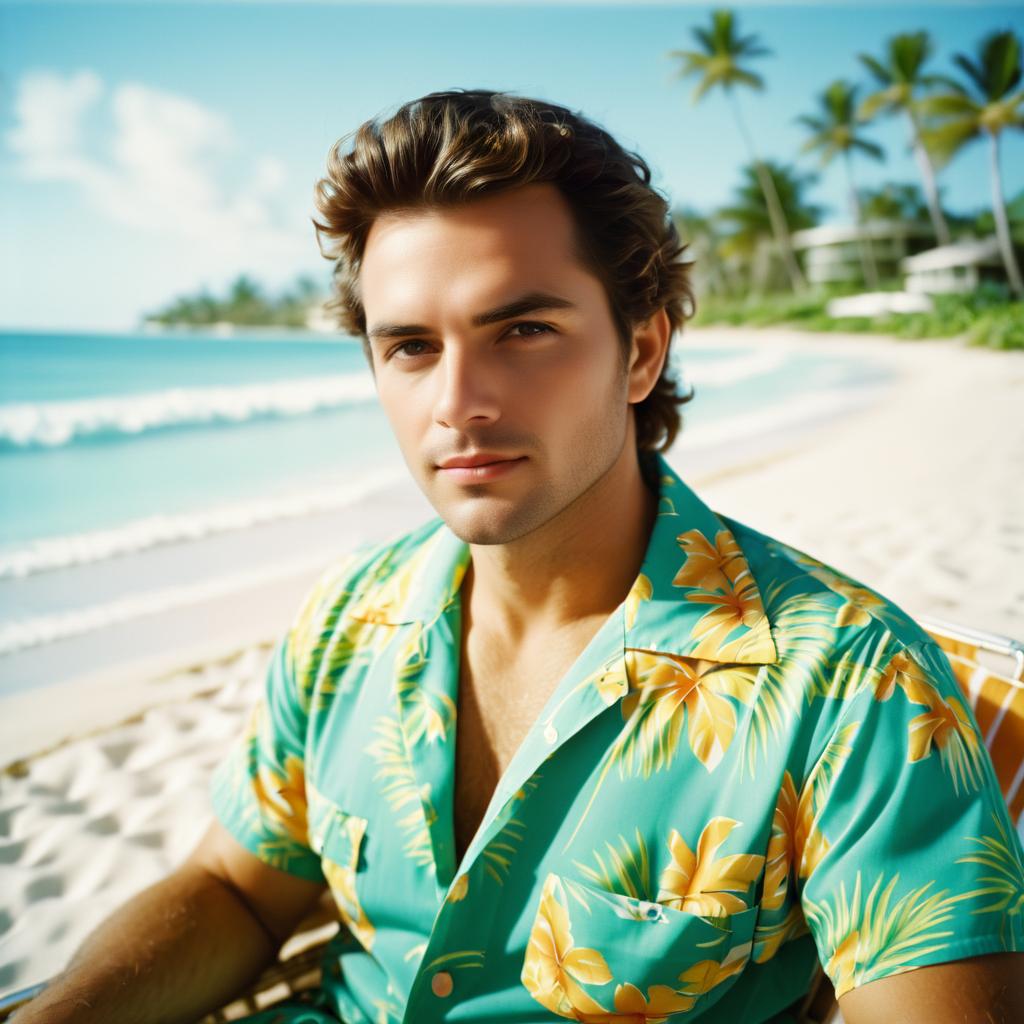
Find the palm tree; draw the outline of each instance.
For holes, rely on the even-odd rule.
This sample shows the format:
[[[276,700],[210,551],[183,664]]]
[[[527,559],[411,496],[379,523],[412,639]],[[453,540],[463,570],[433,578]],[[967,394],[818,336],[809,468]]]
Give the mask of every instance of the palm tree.
[[[873,190],[864,189],[860,190],[861,209],[866,219],[897,220],[924,224],[929,218],[929,209],[918,185],[890,181]]]
[[[700,45],[700,51],[672,50],[669,55],[683,61],[677,77],[683,78],[695,73],[701,76],[691,101],[696,104],[711,88],[720,87],[731,102],[739,131],[755,168],[759,184],[764,194],[774,237],[783,259],[792,288],[796,291],[806,287],[806,283],[791,246],[788,227],[773,181],[756,152],[752,139],[743,119],[733,86],[746,85],[756,89],[764,88],[761,77],[740,66],[740,60],[766,55],[771,52],[761,46],[754,35],[737,37],[733,12],[727,9],[713,11],[711,28],[693,27],[692,33]]]
[[[741,182],[734,190],[733,204],[715,210],[715,220],[720,224],[732,227],[718,248],[723,258],[740,257],[750,263],[761,249],[762,243],[772,235],[772,222],[767,201],[761,182],[763,174],[771,175],[774,193],[778,198],[785,220],[797,230],[817,225],[822,209],[805,201],[804,192],[817,181],[817,176],[810,173],[799,173],[788,166],[769,161],[758,166],[752,162],[740,168]]]
[[[909,125],[913,150],[922,178],[933,227],[939,244],[944,245],[950,243],[950,232],[941,208],[934,172],[927,148],[922,139],[922,127],[918,113],[918,93],[921,89],[948,84],[944,77],[923,74],[921,69],[933,50],[928,32],[920,32],[899,34],[888,39],[884,59],[880,61],[866,54],[859,54],[859,59],[883,87],[866,97],[857,113],[860,120],[868,120],[880,113],[903,113]]]
[[[693,275],[698,284],[698,292],[726,295],[738,293],[742,290],[742,283],[737,280],[733,267],[721,257],[720,248],[722,240],[720,230],[713,216],[706,216],[688,205],[673,210],[673,218],[681,238],[687,245],[687,256],[694,263]]]
[[[842,156],[852,209],[857,225],[863,224],[863,213],[854,180],[851,163],[851,152],[857,150],[877,160],[884,160],[884,152],[881,147],[857,134],[855,111],[857,88],[840,79],[836,79],[819,96],[821,116],[801,115],[796,119],[813,133],[803,146],[801,152],[821,150],[821,167],[827,166],[836,155]],[[878,289],[879,281],[870,238],[859,238],[859,251],[866,282],[873,289]]]
[[[1018,88],[1022,78],[1020,41],[1011,30],[990,33],[979,45],[976,62],[959,52],[952,58],[967,77],[969,86],[948,80],[949,92],[925,100],[924,112],[946,118],[944,123],[926,132],[927,141],[946,162],[967,144],[977,138],[988,137],[993,213],[1002,257],[1012,291],[1019,298],[1024,297],[1024,286],[1013,248],[1001,178],[999,158],[1000,133],[1009,128],[1024,128],[1024,90]]]

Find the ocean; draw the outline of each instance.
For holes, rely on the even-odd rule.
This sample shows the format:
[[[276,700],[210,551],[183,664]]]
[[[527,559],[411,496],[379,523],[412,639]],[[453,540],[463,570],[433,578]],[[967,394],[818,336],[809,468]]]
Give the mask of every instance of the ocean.
[[[246,532],[330,515],[409,475],[377,399],[360,344],[350,339],[266,331],[257,335],[180,332],[124,334],[0,333],[0,694],[28,685],[20,667],[12,674],[10,656],[155,614],[167,606],[167,588],[176,586],[174,606],[226,593],[268,568],[210,555],[212,539],[221,553]],[[869,360],[770,349],[700,346],[684,336],[674,341],[672,370],[694,386],[697,397],[684,407],[685,427],[679,443],[689,451],[709,450],[833,413],[884,381],[888,372]],[[164,549],[199,552],[187,580],[169,577],[160,586],[142,556]]]

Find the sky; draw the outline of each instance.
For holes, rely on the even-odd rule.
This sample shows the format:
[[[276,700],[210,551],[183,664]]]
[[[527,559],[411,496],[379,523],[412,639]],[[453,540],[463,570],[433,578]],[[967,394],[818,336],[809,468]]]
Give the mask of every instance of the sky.
[[[132,330],[144,315],[203,287],[220,294],[243,271],[274,293],[308,272],[326,289],[331,263],[319,254],[313,231],[313,190],[331,146],[367,119],[393,113],[402,103],[432,91],[458,87],[499,89],[556,101],[597,121],[649,162],[655,184],[672,202],[708,212],[729,201],[747,157],[725,96],[715,91],[693,106],[694,79],[680,80],[670,50],[693,47],[692,27],[709,23],[713,6],[694,3],[423,3],[120,2],[0,2],[0,329]],[[1024,5],[960,3],[733,4],[742,34],[756,33],[772,54],[748,62],[766,81],[764,92],[742,91],[738,98],[760,154],[821,175],[807,197],[825,208],[825,223],[848,219],[846,184],[838,161],[822,171],[815,155],[798,153],[807,133],[794,119],[815,109],[817,95],[836,77],[870,86],[858,52],[880,56],[889,35],[926,28],[936,44],[931,70],[954,75],[953,53],[972,52],[986,33],[1008,27],[1024,37]],[[946,205],[959,213],[990,207],[988,149],[978,142],[961,152],[939,175]],[[869,125],[865,134],[887,150],[884,165],[854,159],[859,185],[920,181],[899,119]],[[1023,130],[1003,139],[1001,167],[1007,197],[1024,189]]]

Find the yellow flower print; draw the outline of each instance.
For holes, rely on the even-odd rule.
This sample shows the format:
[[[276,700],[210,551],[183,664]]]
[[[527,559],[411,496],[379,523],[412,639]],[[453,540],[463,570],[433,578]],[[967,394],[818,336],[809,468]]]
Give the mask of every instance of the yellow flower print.
[[[321,861],[321,866],[333,896],[343,922],[367,951],[372,950],[375,937],[375,929],[363,910],[356,891],[355,864],[340,864],[325,857]],[[349,818],[345,826],[350,829],[361,827],[361,823]],[[359,837],[353,837],[355,849],[358,849]]]
[[[784,907],[789,896],[790,878],[805,879],[812,874],[829,848],[828,842],[817,826],[815,808],[816,785],[823,785],[822,773],[813,773],[798,795],[790,771],[785,771],[773,818],[772,829],[766,853],[765,875],[761,908],[766,911],[778,910]],[[794,905],[781,923],[758,927],[754,958],[759,964],[768,961],[775,955],[782,943],[808,931],[798,905]],[[840,751],[834,751],[831,756],[838,756]]]
[[[284,759],[283,772],[279,772],[265,761],[260,761],[258,770],[251,783],[257,802],[276,833],[302,844],[308,844],[307,802],[303,760],[288,754]],[[264,701],[260,701],[254,707],[247,726],[247,733],[250,743],[258,743],[267,726],[267,709]]]
[[[748,909],[746,901],[735,893],[745,893],[761,871],[765,858],[760,855],[741,854],[715,859],[716,853],[739,822],[729,818],[720,816],[712,819],[703,829],[695,855],[674,828],[669,836],[669,848],[672,854],[672,862],[661,874],[658,902],[697,915],[714,918],[739,912]]]
[[[682,586],[707,590],[730,590],[735,581],[746,568],[746,561],[734,537],[725,530],[718,531],[714,544],[698,530],[692,529],[677,536],[676,541],[687,557],[672,582],[674,586]]]
[[[583,1014],[606,1014],[606,1010],[581,988],[581,984],[604,985],[611,980],[611,973],[602,955],[594,949],[574,946],[569,924],[568,912],[558,896],[561,886],[556,876],[549,875],[545,882],[536,919],[530,936],[521,977],[522,982],[532,997],[554,1013],[570,1019],[584,1020]]]
[[[622,702],[622,715],[631,724],[616,747],[615,755],[623,771],[641,772],[645,776],[670,765],[677,749],[685,712],[689,745],[693,752],[710,772],[717,766],[732,742],[736,727],[736,711],[726,696],[745,704],[753,700],[758,666],[722,665],[698,659],[629,649],[625,656],[631,691]]]
[[[742,652],[747,660],[775,661],[775,650],[761,596],[748,564],[734,537],[726,530],[718,531],[714,546],[696,529],[680,534],[676,540],[688,557],[672,581],[674,586],[694,588],[684,596],[688,601],[713,606],[694,627],[694,635],[699,641],[691,654],[721,661],[733,660]],[[723,641],[739,626],[745,626],[750,632],[729,643]]]
[[[763,908],[767,910],[777,909],[784,904],[790,873],[795,869],[797,879],[805,879],[811,876],[829,849],[829,842],[817,826],[818,815],[827,802],[836,773],[852,752],[851,742],[861,724],[856,722],[845,725],[824,750],[798,795],[791,774],[785,771],[773,819],[772,833],[768,846]]]
[[[787,893],[791,865],[797,860],[798,798],[791,774],[785,771],[774,812],[771,833],[766,853],[764,894],[761,905],[764,910],[775,910],[783,907]]]
[[[882,701],[888,700],[899,686],[910,702],[925,706],[928,710],[908,723],[909,741],[908,762],[917,762],[927,757],[933,748],[938,749],[943,766],[950,774],[957,793],[962,782],[968,789],[979,786],[983,751],[982,742],[962,702],[956,697],[944,698],[929,680],[926,671],[904,650],[893,657],[875,685],[875,698]]]
[[[683,993],[694,995],[704,994],[743,970],[750,958],[752,943],[748,941],[731,948],[721,962],[714,960],[707,960],[698,962],[679,975],[679,981],[683,982]]]
[[[645,600],[650,600],[653,595],[653,586],[649,578],[645,574],[641,573],[634,582],[625,601],[625,624],[627,630],[632,628],[635,622],[640,603]]]
[[[758,963],[764,963],[773,958],[783,944],[802,935],[808,934],[809,930],[799,903],[794,903],[789,909],[784,920],[770,924],[763,924],[759,922],[755,928],[753,960]]]
[[[617,985],[614,998],[614,1011],[597,1014],[582,1013],[579,1018],[587,1024],[662,1024],[671,1015],[690,1010],[696,998],[679,992],[669,986],[657,985],[651,987],[646,998],[637,986],[627,983]]]
[[[825,564],[807,554],[791,548],[784,549],[814,577],[845,600],[836,612],[834,623],[835,627],[853,626],[867,626],[874,618],[885,619],[892,611],[887,601],[874,592],[839,574]]]

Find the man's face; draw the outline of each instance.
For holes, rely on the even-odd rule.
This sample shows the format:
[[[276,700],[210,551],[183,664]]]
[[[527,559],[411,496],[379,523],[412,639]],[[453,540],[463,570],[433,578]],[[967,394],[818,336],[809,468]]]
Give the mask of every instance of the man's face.
[[[378,394],[413,478],[455,535],[471,544],[506,544],[547,524],[593,487],[618,461],[634,453],[634,428],[627,401],[627,377],[604,288],[572,255],[573,225],[568,204],[553,185],[531,185],[450,210],[381,214],[369,231],[361,272],[361,288]],[[483,451],[504,459],[521,458],[484,478],[440,468],[447,459]],[[541,308],[486,323],[474,321],[480,315],[538,293],[556,297],[563,308]]]

